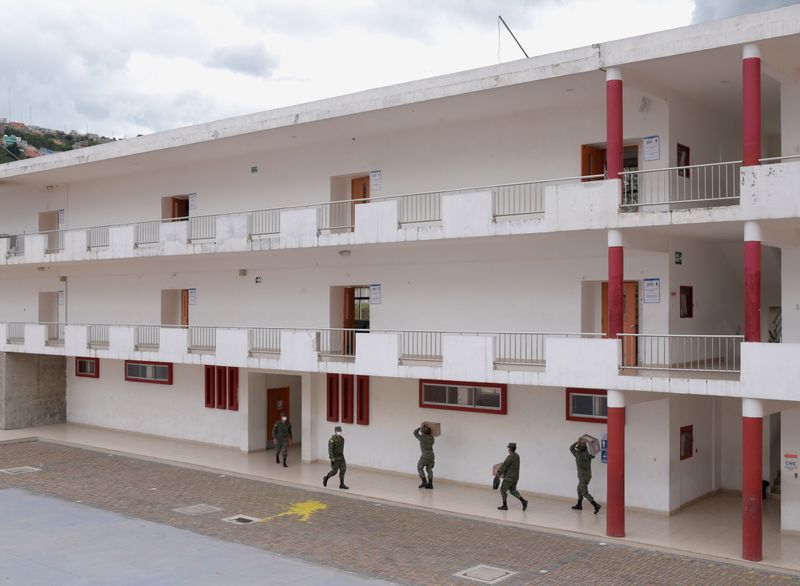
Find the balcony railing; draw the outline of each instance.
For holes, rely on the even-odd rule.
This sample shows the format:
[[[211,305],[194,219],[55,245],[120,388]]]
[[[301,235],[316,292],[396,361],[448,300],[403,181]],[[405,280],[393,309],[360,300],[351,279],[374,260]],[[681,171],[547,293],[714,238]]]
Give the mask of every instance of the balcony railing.
[[[622,211],[635,211],[653,206],[666,206],[670,209],[685,207],[701,207],[736,204],[740,199],[740,175],[741,161],[727,162],[622,172],[623,188],[621,205]]]
[[[6,341],[7,344],[20,345],[24,344],[25,340],[25,323],[19,322],[12,322],[7,324]]]
[[[54,345],[63,344],[64,340],[65,323],[60,323],[53,322],[41,324],[46,326],[46,343]]]
[[[110,326],[107,324],[88,324],[88,343],[90,347],[102,348],[106,348],[109,346],[110,338]]]
[[[251,354],[280,354],[281,329],[277,328],[251,328],[249,331],[249,350]]]
[[[216,238],[216,216],[212,215],[205,215],[203,216],[193,216],[188,218],[188,237],[189,241],[208,240]]]
[[[212,326],[188,326],[188,342],[189,350],[195,352],[214,352],[216,349],[216,334],[217,328]]]
[[[86,229],[87,235],[87,247],[90,249],[110,246],[110,226],[99,226]]]
[[[46,253],[55,253],[63,251],[64,247],[64,238],[65,230],[55,230],[53,231],[44,232],[47,238],[46,247]]]
[[[157,325],[137,325],[135,328],[135,346],[137,349],[150,350],[157,350],[160,346],[160,340],[161,326]]]
[[[8,256],[23,256],[25,252],[25,235],[23,234],[17,235],[9,236]]]
[[[634,368],[671,371],[699,371],[725,373],[740,373],[741,359],[740,348],[744,338],[739,335],[661,335],[639,334],[619,334],[623,340],[622,349],[622,368]]]
[[[318,352],[321,357],[345,357],[350,358],[355,357],[356,347],[356,333],[369,333],[369,330],[343,329],[322,329],[315,330],[317,338],[317,348]]]
[[[149,244],[155,244],[159,242],[160,236],[160,227],[162,220],[150,220],[152,221],[139,222],[134,224],[134,245],[139,246]]]

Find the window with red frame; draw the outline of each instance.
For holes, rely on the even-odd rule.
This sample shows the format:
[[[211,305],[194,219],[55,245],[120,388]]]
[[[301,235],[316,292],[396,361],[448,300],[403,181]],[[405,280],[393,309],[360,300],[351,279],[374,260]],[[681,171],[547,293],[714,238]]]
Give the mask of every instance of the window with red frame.
[[[238,411],[238,388],[239,382],[238,371],[238,367],[210,366],[206,366],[204,378],[205,390],[205,407],[210,408],[225,409],[234,411]]]
[[[369,376],[356,376],[356,398],[357,414],[356,423],[362,425],[369,425]]]
[[[354,375],[344,374],[340,377],[341,399],[341,422],[346,423],[354,423]]]
[[[419,406],[423,408],[430,408],[469,411],[484,413],[501,414],[507,414],[507,386],[503,384],[483,383],[474,383],[453,381],[419,380]]]
[[[691,458],[694,452],[693,441],[693,425],[680,427],[680,460]]]
[[[126,360],[124,364],[125,371],[124,372],[126,381],[171,385],[173,384],[173,364],[169,363],[134,361]]]
[[[76,357],[75,362],[75,376],[79,377],[94,378],[99,378],[100,375],[99,358]]]
[[[566,419],[573,421],[603,423],[607,423],[607,391],[603,390],[583,389],[568,388],[566,391]]]

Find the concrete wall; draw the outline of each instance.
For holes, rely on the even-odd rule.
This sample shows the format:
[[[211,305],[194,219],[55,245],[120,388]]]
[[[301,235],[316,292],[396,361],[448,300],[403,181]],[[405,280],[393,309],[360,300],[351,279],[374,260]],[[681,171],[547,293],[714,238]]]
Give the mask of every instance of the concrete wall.
[[[15,429],[40,425],[62,423],[66,420],[65,365],[65,357],[8,353],[0,353],[0,429]]]
[[[800,471],[794,466],[800,466],[800,463],[797,458],[782,458],[781,463],[781,531],[800,532],[800,476]],[[800,407],[782,411],[781,416],[781,454],[800,454]]]

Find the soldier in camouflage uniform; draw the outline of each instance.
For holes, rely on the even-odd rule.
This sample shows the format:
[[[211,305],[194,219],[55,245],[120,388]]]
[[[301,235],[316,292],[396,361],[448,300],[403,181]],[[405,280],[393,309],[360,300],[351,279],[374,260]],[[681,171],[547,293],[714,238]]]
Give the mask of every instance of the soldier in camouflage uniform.
[[[571,445],[569,449],[575,459],[576,463],[579,482],[577,486],[578,502],[571,508],[575,510],[582,510],[582,502],[585,497],[594,506],[594,514],[598,513],[601,507],[593,498],[588,491],[588,485],[591,480],[592,475],[591,468],[591,462],[594,456],[589,452],[584,438],[579,438],[576,442]]]
[[[417,469],[422,482],[418,488],[433,489],[432,479],[433,480],[432,472],[435,462],[435,457],[433,447],[435,440],[429,427],[425,425],[413,431],[413,435],[420,442],[421,455],[418,461]]]
[[[496,476],[503,479],[500,489],[502,500],[502,504],[497,510],[508,510],[507,503],[507,494],[509,493],[521,501],[523,511],[527,510],[528,501],[521,496],[516,487],[519,477],[520,463],[520,459],[516,451],[516,443],[512,442],[507,445],[509,454],[504,461],[498,470]]]
[[[287,467],[286,459],[287,461],[288,446],[291,445],[292,436],[291,425],[288,421],[285,413],[281,413],[279,420],[273,425],[272,433],[275,444],[276,452],[276,463],[280,463],[281,455],[283,460],[283,466]]]
[[[340,480],[339,488],[346,490],[350,488],[344,484],[344,479],[346,471],[346,463],[344,455],[344,446],[345,442],[344,438],[340,435],[342,430],[341,426],[336,426],[334,435],[329,439],[328,446],[329,458],[331,462],[331,471],[323,477],[323,486],[327,486],[328,479],[332,477],[338,472]]]

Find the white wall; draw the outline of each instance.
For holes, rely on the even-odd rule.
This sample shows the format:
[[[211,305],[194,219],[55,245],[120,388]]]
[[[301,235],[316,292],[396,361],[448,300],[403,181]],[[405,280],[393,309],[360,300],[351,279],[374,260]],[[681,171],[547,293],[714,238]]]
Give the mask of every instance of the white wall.
[[[792,247],[783,247],[781,258],[781,297],[783,332],[783,342],[800,343],[800,248]]]
[[[792,84],[781,84],[781,153],[783,156],[800,154],[800,82],[796,82]]]
[[[240,411],[206,408],[204,401],[204,370],[202,366],[174,364],[173,385],[126,382],[124,378],[124,361],[100,360],[100,379],[74,377],[74,359],[67,358],[67,420],[71,422],[222,445],[240,447],[243,443],[247,427],[247,411],[240,406]]]
[[[670,478],[670,496],[671,510],[685,503],[692,501],[714,491],[714,466],[715,462],[714,445],[714,431],[715,433],[713,398],[707,397],[676,396],[670,398],[669,426]],[[693,445],[694,449],[692,457],[680,460],[680,428],[689,425],[693,427]]]
[[[781,527],[782,531],[800,532],[800,478],[798,478],[798,470],[788,470],[783,467],[784,462],[782,459],[781,482]],[[796,454],[800,453],[800,407],[792,409],[784,410],[781,414],[781,453],[787,453]]]

